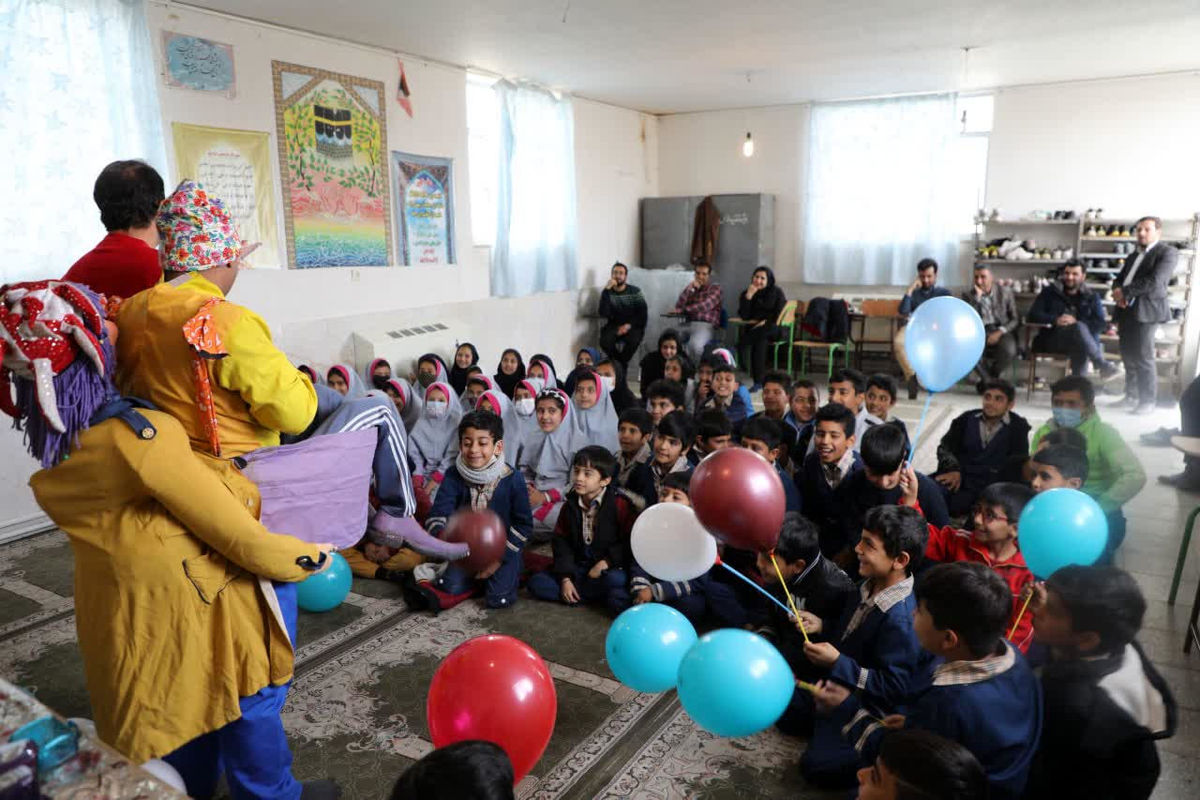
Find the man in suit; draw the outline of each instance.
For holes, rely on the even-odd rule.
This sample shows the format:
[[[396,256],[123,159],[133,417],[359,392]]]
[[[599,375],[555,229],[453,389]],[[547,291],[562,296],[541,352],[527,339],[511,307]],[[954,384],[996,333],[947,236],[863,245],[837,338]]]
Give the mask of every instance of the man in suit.
[[[1114,281],[1112,293],[1116,306],[1114,313],[1118,326],[1120,349],[1126,372],[1126,405],[1138,413],[1152,411],[1156,404],[1157,376],[1155,361],[1154,338],[1156,326],[1170,320],[1168,284],[1175,270],[1178,258],[1178,249],[1160,241],[1162,222],[1158,217],[1144,217],[1137,221],[1135,230],[1138,246],[1136,254],[1126,258],[1126,264]]]
[[[1018,354],[1015,333],[1020,323],[1016,307],[1015,296],[1011,287],[998,285],[987,264],[976,264],[974,270],[973,287],[962,294],[962,299],[978,312],[986,331],[986,344],[984,353],[975,369],[978,393],[983,394],[985,382],[989,379],[1004,377]],[[988,368],[988,361],[992,361],[992,368]]]

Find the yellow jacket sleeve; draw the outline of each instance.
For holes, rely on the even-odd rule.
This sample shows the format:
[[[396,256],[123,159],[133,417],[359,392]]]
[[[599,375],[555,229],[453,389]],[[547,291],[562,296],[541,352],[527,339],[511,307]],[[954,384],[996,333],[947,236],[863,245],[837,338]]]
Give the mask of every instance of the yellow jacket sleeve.
[[[276,581],[300,582],[313,573],[296,564],[298,558],[308,556],[316,563],[321,553],[316,546],[290,536],[271,533],[254,518],[216,474],[192,454],[188,440],[182,428],[176,425],[159,425],[157,435],[151,446],[144,449],[144,456],[133,466],[147,493],[160,503],[195,536],[221,554],[224,558],[254,574]]]
[[[316,392],[309,379],[297,370],[273,343],[268,327],[261,318],[245,309],[227,304],[222,304],[213,312],[224,334],[224,343],[229,355],[214,362],[212,372],[219,385],[240,395],[247,404],[251,414],[261,426],[282,433],[301,434],[314,419],[317,409]]]

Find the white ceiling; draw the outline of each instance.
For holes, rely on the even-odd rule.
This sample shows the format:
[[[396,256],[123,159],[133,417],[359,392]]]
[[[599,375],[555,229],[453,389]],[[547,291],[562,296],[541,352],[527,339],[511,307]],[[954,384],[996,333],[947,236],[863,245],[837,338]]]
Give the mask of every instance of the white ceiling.
[[[1195,69],[1200,66],[1200,2],[1192,0],[708,0],[341,0],[189,0],[190,4],[529,80],[589,98],[656,113],[729,108],[904,93],[953,90]],[[965,60],[962,47],[973,48]]]

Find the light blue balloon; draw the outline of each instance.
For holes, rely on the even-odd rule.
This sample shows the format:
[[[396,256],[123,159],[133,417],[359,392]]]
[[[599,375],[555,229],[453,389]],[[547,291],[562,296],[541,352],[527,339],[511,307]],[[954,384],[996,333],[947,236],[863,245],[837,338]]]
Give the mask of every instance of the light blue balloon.
[[[1092,565],[1104,550],[1108,535],[1108,524],[1106,516],[1096,501],[1083,492],[1068,488],[1057,488],[1040,493],[1027,503],[1019,518],[1018,537],[1020,550],[1030,571],[1039,578],[1047,578],[1060,568],[1071,564]]]
[[[607,633],[605,650],[609,667],[621,683],[640,692],[662,692],[675,687],[680,664],[684,656],[697,640],[697,634],[692,624],[683,614],[667,605],[653,602],[631,607],[616,618]]]
[[[905,331],[905,352],[922,385],[931,392],[940,392],[950,388],[975,368],[985,348],[986,336],[984,325],[975,309],[961,299],[945,296],[923,302],[912,315]]]
[[[325,570],[311,575],[296,586],[296,597],[299,608],[311,612],[322,612],[330,610],[341,604],[349,592],[352,581],[352,572],[346,560],[340,554],[331,553],[332,563]]]
[[[787,708],[794,691],[794,677],[788,665],[777,649],[759,635],[741,629],[721,629],[705,635],[688,651],[680,665],[677,687],[681,704],[698,726],[718,736],[737,737],[752,735],[774,724]]]

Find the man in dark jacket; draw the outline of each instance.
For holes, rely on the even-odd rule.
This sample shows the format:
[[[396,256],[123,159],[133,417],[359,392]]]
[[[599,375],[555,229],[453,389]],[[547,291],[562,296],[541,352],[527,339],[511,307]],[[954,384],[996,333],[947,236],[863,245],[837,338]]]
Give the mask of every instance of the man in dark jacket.
[[[976,264],[974,270],[973,287],[962,294],[962,299],[976,310],[985,326],[986,336],[985,351],[976,369],[980,391],[984,380],[990,377],[1004,377],[1017,354],[1016,331],[1020,324],[1013,290],[996,282],[989,267],[985,264]],[[988,363],[992,362],[990,370]]]
[[[627,370],[629,361],[633,358],[644,337],[647,324],[647,305],[644,296],[638,287],[627,283],[628,269],[623,263],[617,262],[612,266],[610,279],[602,292],[597,313],[606,320],[600,332],[600,346],[609,357],[618,362]]]
[[[1102,381],[1113,377],[1121,371],[1105,359],[1103,347],[1098,339],[1107,324],[1100,297],[1086,286],[1086,276],[1082,262],[1074,258],[1062,266],[1059,282],[1053,283],[1042,289],[1027,314],[1027,321],[1032,324],[1051,326],[1039,332],[1032,345],[1036,352],[1063,353],[1069,357],[1072,374],[1082,375],[1089,362],[1097,368]]]
[[[1114,315],[1117,319],[1121,353],[1127,375],[1126,386],[1126,404],[1140,414],[1153,411],[1156,403],[1157,381],[1154,346],[1155,328],[1171,319],[1168,286],[1178,261],[1178,249],[1161,241],[1162,220],[1156,217],[1144,217],[1136,224],[1137,252],[1126,259],[1126,264],[1113,282],[1113,298],[1116,304]]]
[[[951,296],[951,291],[937,285],[938,263],[933,258],[922,258],[916,266],[917,276],[907,289],[900,302],[897,314],[905,320],[912,315],[922,303],[938,297]],[[910,364],[905,351],[905,336],[906,326],[901,326],[894,337],[894,350],[896,358],[904,374],[908,386],[909,399],[916,399],[918,387],[915,371]]]

